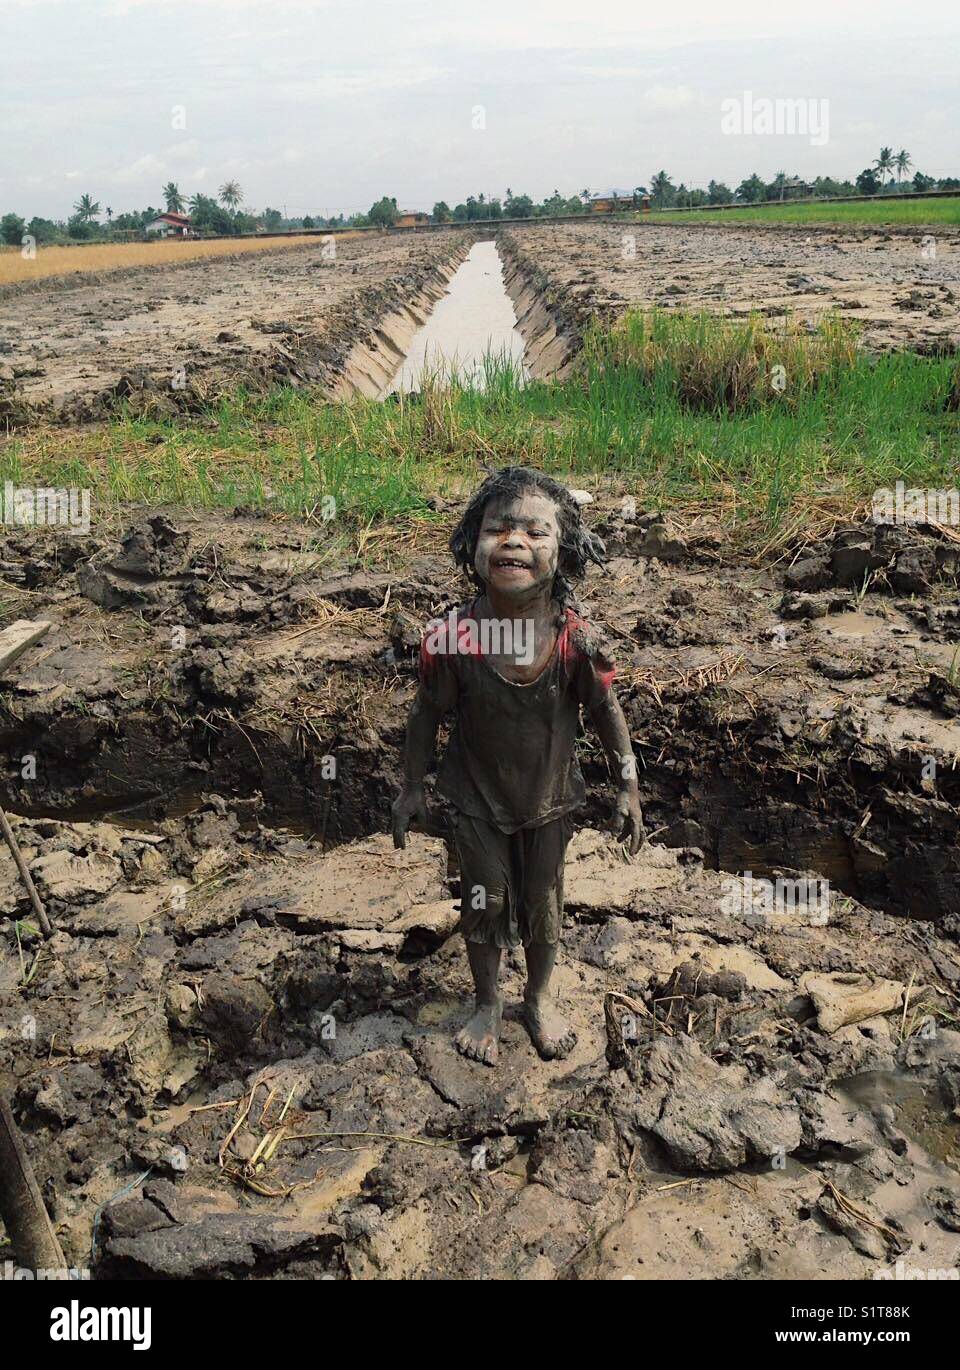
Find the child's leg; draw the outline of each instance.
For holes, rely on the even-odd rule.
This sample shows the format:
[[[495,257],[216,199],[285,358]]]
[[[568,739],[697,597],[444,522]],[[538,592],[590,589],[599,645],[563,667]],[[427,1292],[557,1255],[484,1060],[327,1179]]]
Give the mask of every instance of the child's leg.
[[[516,840],[483,821],[456,813],[453,826],[460,866],[461,890],[461,930],[464,936],[476,996],[474,1013],[455,1038],[455,1045],[463,1055],[491,1066],[496,1065],[502,1014],[502,998],[499,991],[499,974],[503,947],[517,944],[519,938],[512,915],[514,904],[511,850]]]
[[[559,947],[563,899],[563,873],[566,847],[573,830],[573,823],[567,816],[530,831],[526,841],[520,916],[527,966],[528,977],[524,995],[524,1018],[533,1043],[543,1058],[552,1059],[565,1057],[576,1043],[576,1033],[557,1010],[548,990]]]
[[[498,1044],[502,1015],[502,997],[499,992],[499,977],[502,949],[498,946],[467,941],[466,948],[476,993],[476,1010],[455,1039],[455,1044],[463,1055],[492,1066],[497,1062]]]

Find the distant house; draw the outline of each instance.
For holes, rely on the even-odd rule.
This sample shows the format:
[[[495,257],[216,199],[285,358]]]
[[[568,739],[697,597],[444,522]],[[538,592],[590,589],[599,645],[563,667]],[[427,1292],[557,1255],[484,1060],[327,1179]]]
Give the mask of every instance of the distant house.
[[[145,231],[165,237],[183,237],[192,236],[191,222],[189,216],[179,213],[167,212],[162,214],[146,225]]]
[[[397,228],[414,228],[428,225],[430,222],[430,217],[427,213],[420,211],[408,211],[400,211],[394,225]]]
[[[612,213],[618,211],[637,209],[637,198],[633,191],[614,189],[604,191],[590,196],[591,213]]]
[[[813,184],[804,181],[795,175],[785,179],[781,187],[779,197],[781,201],[787,198],[808,195],[813,192]]]

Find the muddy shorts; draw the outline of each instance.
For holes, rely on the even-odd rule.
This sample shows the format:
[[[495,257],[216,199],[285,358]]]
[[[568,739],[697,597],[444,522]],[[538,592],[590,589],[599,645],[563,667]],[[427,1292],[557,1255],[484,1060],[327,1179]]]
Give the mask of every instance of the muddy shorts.
[[[559,941],[562,915],[565,850],[576,825],[571,814],[565,815],[547,824],[509,834],[483,820],[455,811],[451,817],[452,834],[458,854],[461,874],[461,931],[467,941],[506,947],[555,944]]]

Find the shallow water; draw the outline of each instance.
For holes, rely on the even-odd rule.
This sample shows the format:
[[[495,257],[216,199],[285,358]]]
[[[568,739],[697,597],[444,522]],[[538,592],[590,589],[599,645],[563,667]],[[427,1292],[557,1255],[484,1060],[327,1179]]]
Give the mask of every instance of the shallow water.
[[[838,1083],[836,1091],[858,1107],[871,1110],[879,1105],[889,1104],[895,1111],[897,1129],[935,1160],[960,1170],[960,1123],[950,1117],[936,1087],[899,1072],[871,1071],[862,1073]]]
[[[503,285],[503,264],[494,242],[475,243],[451,280],[447,293],[438,303],[425,324],[414,337],[409,354],[384,394],[421,390],[424,373],[448,379],[454,371],[460,380],[477,388],[484,388],[484,358],[505,358],[526,375],[523,365],[524,342],[517,328],[513,305]]]

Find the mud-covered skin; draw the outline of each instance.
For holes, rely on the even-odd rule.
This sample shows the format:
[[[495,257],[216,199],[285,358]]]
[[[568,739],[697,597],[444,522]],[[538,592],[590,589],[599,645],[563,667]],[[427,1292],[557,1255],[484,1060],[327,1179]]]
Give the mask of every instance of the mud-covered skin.
[[[473,611],[482,633],[486,622],[522,624],[524,632],[503,643],[504,650],[484,652],[486,664],[513,684],[524,685],[539,679],[557,647],[558,604],[555,597],[561,535],[559,510],[553,499],[533,486],[517,495],[490,499],[483,512],[473,553],[473,572],[485,588]],[[590,714],[618,781],[615,827],[634,855],[639,848],[643,831],[632,749],[621,707],[610,689]],[[478,1011],[454,1040],[460,1052],[487,1065],[495,1065],[501,1011],[495,989],[500,961],[500,948],[473,943],[466,933]],[[529,976],[524,996],[524,1018],[536,1048],[545,1059],[563,1058],[575,1044],[576,1036],[549,1004],[549,984],[556,953],[554,945],[538,947],[527,941]],[[434,748],[442,711],[439,703],[431,706],[421,685],[407,732],[405,783],[392,808],[395,845],[402,848],[410,819],[422,810],[422,780]],[[511,767],[512,747],[509,733],[495,740],[497,774]],[[515,790],[525,792],[526,778],[514,764]],[[459,793],[446,790],[456,809]],[[486,758],[476,755],[471,766],[482,766]],[[582,642],[588,636],[579,628],[575,636]]]
[[[570,1023],[559,1013],[550,999],[549,986],[556,962],[557,946],[530,945],[525,950],[528,977],[523,1000],[523,1016],[534,1046],[544,1060],[565,1059],[576,1044],[577,1035]]]

